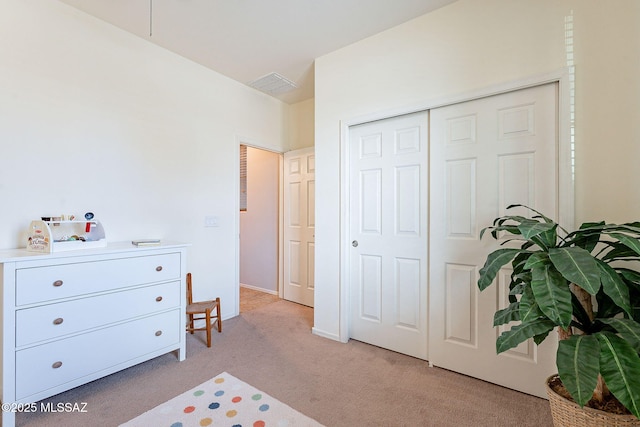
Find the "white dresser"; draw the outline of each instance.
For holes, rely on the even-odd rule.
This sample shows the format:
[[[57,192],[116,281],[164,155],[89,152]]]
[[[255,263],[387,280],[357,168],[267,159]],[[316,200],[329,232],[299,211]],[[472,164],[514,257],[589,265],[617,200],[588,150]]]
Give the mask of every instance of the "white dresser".
[[[104,248],[42,254],[20,250],[0,251],[0,278],[2,305],[2,368],[1,373],[2,427],[14,427],[16,413],[27,403],[34,402],[177,349],[177,360],[185,360],[185,305],[186,245],[177,243],[158,246],[136,247],[127,242],[110,244]]]

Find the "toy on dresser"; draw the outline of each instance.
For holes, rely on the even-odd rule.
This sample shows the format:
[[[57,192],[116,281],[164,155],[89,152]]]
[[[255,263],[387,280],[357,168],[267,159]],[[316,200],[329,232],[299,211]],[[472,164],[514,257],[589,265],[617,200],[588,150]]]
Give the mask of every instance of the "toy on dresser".
[[[94,219],[93,213],[89,212],[85,214],[85,220],[76,220],[74,215],[57,217],[42,217],[41,220],[35,220],[30,223],[27,242],[27,250],[37,252],[47,253],[95,247],[105,247],[107,243],[103,226],[99,221]]]

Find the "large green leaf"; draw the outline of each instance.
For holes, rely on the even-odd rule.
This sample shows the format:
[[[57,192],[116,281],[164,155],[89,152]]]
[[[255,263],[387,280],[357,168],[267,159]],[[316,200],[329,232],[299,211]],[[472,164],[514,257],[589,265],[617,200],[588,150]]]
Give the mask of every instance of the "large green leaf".
[[[578,247],[570,247],[566,248],[554,248],[549,250],[549,258],[559,272],[568,280],[578,285],[592,295],[596,294],[600,287],[600,273],[594,257],[587,251]]]
[[[623,310],[631,317],[632,313],[630,302],[629,290],[627,286],[614,269],[604,262],[597,260],[598,268],[599,266],[602,286],[604,293],[609,296],[614,303]]]
[[[635,350],[623,339],[609,332],[601,332],[596,335],[600,344],[600,371],[611,393],[630,411],[637,417],[640,418],[640,358]]]
[[[547,253],[545,252],[535,252],[528,257],[526,262],[523,268],[526,270],[531,270],[535,268],[542,268],[546,265],[551,265],[551,263]]]
[[[609,262],[616,260],[623,259],[627,260],[631,258],[638,258],[638,254],[633,250],[627,246],[619,242],[606,242],[607,246],[609,247],[609,251],[600,258],[604,261]]]
[[[555,226],[551,229],[544,233],[539,236],[545,246],[548,248],[556,247],[558,238],[557,231],[557,225],[553,225]]]
[[[540,345],[546,338],[548,335],[552,330],[548,330],[548,331],[542,333],[534,336],[533,338],[534,342],[536,345]]]
[[[490,231],[493,238],[498,239],[499,238],[498,233],[502,231],[510,234],[517,235],[521,234],[516,225],[506,224],[508,225],[501,225],[486,227],[481,230],[480,235],[480,239],[484,238],[483,237],[485,232]]]
[[[532,278],[531,287],[537,303],[540,309],[550,320],[566,329],[569,327],[572,319],[572,314],[571,291],[565,278],[549,264],[536,264],[532,270]]]
[[[484,265],[480,270],[480,276],[478,282],[478,286],[481,291],[487,288],[494,280],[499,270],[506,264],[512,260],[519,251],[518,249],[506,248],[499,249],[489,254]]]
[[[528,322],[533,320],[539,317],[544,316],[538,305],[536,301],[533,293],[531,287],[526,287],[523,292],[520,300],[519,309],[519,317],[522,322]]]
[[[610,318],[606,319],[596,319],[610,326],[616,330],[622,338],[628,342],[630,346],[640,353],[640,323],[637,322],[631,319]]]
[[[522,207],[526,209],[536,213],[538,217],[542,218],[545,222],[550,223],[554,222],[553,221],[540,212],[528,206],[521,204],[512,204],[506,207],[507,210],[513,208]]]
[[[522,294],[527,286],[524,282],[519,281],[517,284],[515,280],[512,280],[512,285],[509,294],[511,296],[519,295]]]
[[[558,225],[551,223],[541,223],[537,221],[529,220],[531,221],[522,222],[518,227],[523,237],[528,240],[534,241],[539,246],[544,249],[555,246],[556,242],[556,236],[555,231]]]
[[[493,223],[495,224],[493,225],[502,225],[506,222],[513,222],[518,224],[523,222],[530,221],[530,218],[518,215],[505,215],[507,216],[500,217],[495,219]],[[506,208],[509,209],[510,207]]]
[[[519,235],[520,233],[517,225],[524,221],[531,221],[528,218],[520,216],[505,216],[494,219],[493,226],[487,227],[481,230],[480,236],[481,240],[486,231],[491,231],[491,235],[496,239],[499,239],[498,233],[502,231],[515,235]]]
[[[532,252],[525,250],[521,248],[520,252],[514,257],[512,264],[514,271],[513,275],[517,275],[523,272],[525,266],[528,259],[532,254]]]
[[[574,335],[568,339],[560,341],[558,347],[556,361],[558,372],[563,384],[567,389],[575,401],[582,407],[592,398],[597,382],[599,371],[599,343],[596,337],[591,335]]]
[[[623,233],[628,235],[635,236],[633,235],[640,237],[640,222],[634,222],[636,223],[614,224],[609,224],[604,227],[603,232],[608,234],[616,232]]]
[[[614,303],[612,299],[606,294],[601,289],[596,296],[596,302],[595,307],[597,307],[597,313],[595,313],[595,317],[602,318],[610,318],[614,317],[623,312],[623,311],[618,305]]]
[[[596,223],[584,223],[581,225],[579,230],[573,232],[566,236],[564,247],[573,246],[580,247],[590,252],[595,248],[599,241],[602,229],[606,223],[603,222]]]
[[[638,255],[640,255],[640,241],[636,238],[629,236],[625,234],[617,233],[610,233],[609,235],[619,241],[626,246],[634,251]]]
[[[633,270],[622,268],[620,268],[616,271],[618,271],[620,275],[621,275],[627,280],[631,282],[638,283],[640,284],[640,272]]]
[[[512,274],[512,281],[514,284],[514,286],[518,284],[522,284],[526,286],[529,286],[531,279],[531,271],[527,270],[522,270],[520,273],[516,274]]]
[[[503,332],[496,341],[496,350],[498,354],[517,346],[521,343],[532,337],[544,334],[554,329],[555,325],[554,322],[544,319],[537,319],[534,321],[514,326],[508,331]]]
[[[529,240],[533,237],[548,229],[549,225],[541,222],[526,218],[523,218],[518,225],[518,228],[521,234],[524,239]],[[538,226],[542,226],[546,227],[542,230],[537,229]]]
[[[494,315],[494,319],[493,326],[497,326],[501,325],[506,324],[512,321],[520,321],[519,304],[517,301],[509,304],[509,306],[503,309],[496,311]]]
[[[587,334],[592,325],[592,320],[589,316],[579,300],[576,295],[572,291],[572,303],[574,320],[571,325],[577,327]]]

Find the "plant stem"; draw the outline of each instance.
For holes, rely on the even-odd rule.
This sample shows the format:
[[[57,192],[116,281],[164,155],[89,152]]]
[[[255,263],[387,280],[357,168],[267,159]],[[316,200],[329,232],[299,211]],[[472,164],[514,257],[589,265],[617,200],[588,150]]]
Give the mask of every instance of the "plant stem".
[[[594,318],[593,307],[593,296],[576,284],[572,284],[572,291],[576,296],[588,316],[590,321],[592,322]],[[593,399],[601,404],[609,393],[609,391],[601,375],[598,375],[598,379],[596,387],[593,394]]]
[[[569,337],[573,335],[571,328],[565,329],[560,327],[558,327],[557,331],[559,340],[564,340],[569,338]]]
[[[572,291],[576,296],[578,300],[584,309],[590,320],[592,322],[594,318],[593,307],[593,303],[592,296],[586,291],[577,285],[572,284]]]
[[[604,401],[605,397],[609,395],[610,393],[601,375],[598,375],[598,381],[595,390],[594,389],[593,400],[600,402],[600,403]]]

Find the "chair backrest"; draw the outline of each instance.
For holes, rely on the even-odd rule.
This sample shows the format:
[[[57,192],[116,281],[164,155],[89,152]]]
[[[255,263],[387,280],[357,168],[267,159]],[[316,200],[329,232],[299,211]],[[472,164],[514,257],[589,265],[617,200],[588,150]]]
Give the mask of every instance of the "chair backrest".
[[[187,304],[191,304],[193,303],[192,298],[192,277],[191,273],[187,273],[186,278],[187,298]]]

